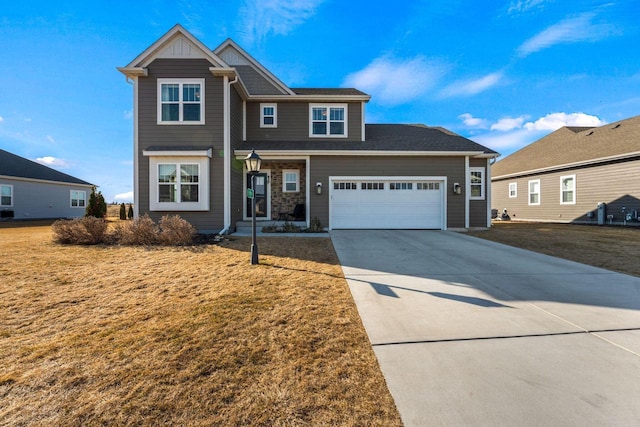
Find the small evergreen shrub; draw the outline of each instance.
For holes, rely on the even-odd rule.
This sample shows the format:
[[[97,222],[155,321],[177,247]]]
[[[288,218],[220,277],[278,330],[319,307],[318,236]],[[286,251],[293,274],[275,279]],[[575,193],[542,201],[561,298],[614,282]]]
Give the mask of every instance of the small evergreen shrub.
[[[182,245],[190,245],[192,244],[197,233],[195,228],[188,222],[177,215],[164,215],[159,222],[159,226],[158,243],[169,246]]]
[[[126,220],[126,207],[124,203],[121,203],[119,213],[119,219],[122,220]]]
[[[134,213],[132,205],[129,205],[127,216],[127,219],[133,219],[134,215]]]
[[[96,192],[96,188],[97,187],[93,186],[85,212],[85,216],[90,217],[102,218],[106,217],[107,211],[107,206],[104,198],[100,191]]]
[[[105,220],[101,218],[90,217],[79,218],[71,220],[59,220],[53,223],[52,227],[54,234],[54,240],[59,243],[64,244],[94,245],[104,243],[108,240],[107,231],[107,224]]]

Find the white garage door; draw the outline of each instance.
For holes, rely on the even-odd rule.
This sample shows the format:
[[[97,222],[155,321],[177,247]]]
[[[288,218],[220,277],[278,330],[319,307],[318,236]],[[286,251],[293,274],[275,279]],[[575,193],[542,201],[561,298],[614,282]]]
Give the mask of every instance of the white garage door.
[[[335,229],[444,229],[444,182],[439,180],[396,178],[379,179],[374,177],[354,179],[341,177],[331,179],[330,188],[330,228]]]

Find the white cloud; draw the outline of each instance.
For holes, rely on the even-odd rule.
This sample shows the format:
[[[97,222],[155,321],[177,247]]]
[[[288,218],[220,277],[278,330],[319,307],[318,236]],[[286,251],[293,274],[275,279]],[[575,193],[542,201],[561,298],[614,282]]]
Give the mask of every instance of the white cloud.
[[[314,15],[317,9],[324,0],[245,0],[244,5],[240,8],[241,21],[240,25],[244,34],[244,41],[249,44],[260,43],[270,34],[285,35]]]
[[[70,165],[68,162],[62,159],[57,158],[50,156],[44,156],[46,157],[41,157],[36,159],[36,163],[37,162],[46,166],[55,168],[64,169],[69,167]]]
[[[481,129],[487,129],[487,121],[484,119],[474,117],[469,113],[465,113],[458,116],[458,118],[462,119],[464,124],[470,128]]]
[[[525,57],[532,53],[548,48],[554,45],[573,43],[588,41],[592,42],[603,39],[617,33],[617,31],[612,25],[603,23],[597,24],[591,23],[596,14],[591,12],[587,12],[572,18],[568,18],[556,24],[551,26],[524,42],[517,50],[519,57]]]
[[[131,120],[133,117],[133,110],[131,109],[129,110],[125,110],[123,113],[123,118],[126,120]]]
[[[503,77],[503,72],[495,72],[474,80],[460,81],[452,84],[445,88],[440,94],[444,97],[467,96],[475,95],[482,92],[498,84]]]
[[[133,195],[134,197],[133,191],[129,191],[129,192],[117,194],[114,197],[115,201],[122,203],[123,202],[128,203],[132,203],[133,201]]]
[[[538,9],[542,9],[544,5],[549,0],[519,0],[515,1],[512,1],[509,6],[507,13],[509,14],[516,13],[523,13],[535,8]]]
[[[500,119],[495,123],[491,125],[490,130],[495,130],[504,132],[512,130],[521,128],[524,122],[525,118],[521,116],[522,117],[512,118],[508,117]]]
[[[1,115],[0,118],[0,123],[4,121],[4,119]]]
[[[386,105],[396,105],[408,102],[421,97],[430,90],[446,71],[448,67],[420,56],[409,59],[398,59],[386,55],[376,59],[363,69],[348,75],[343,82],[342,87],[355,87],[371,95],[378,103]]]
[[[564,126],[571,126],[592,127],[601,126],[607,123],[594,116],[582,113],[570,113],[570,114],[559,112],[561,113],[551,113],[533,122],[529,122],[524,125],[525,128],[530,131],[554,131]]]
[[[51,142],[49,143],[54,143],[56,142],[54,138],[50,135],[47,135],[46,137],[47,141]]]

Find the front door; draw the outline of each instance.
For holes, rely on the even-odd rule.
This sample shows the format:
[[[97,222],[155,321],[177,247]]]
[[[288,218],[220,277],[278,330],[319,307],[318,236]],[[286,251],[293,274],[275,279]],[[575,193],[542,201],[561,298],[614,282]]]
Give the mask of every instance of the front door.
[[[255,179],[254,196],[256,200],[256,218],[267,218],[268,216],[268,174],[266,173],[257,173]],[[252,217],[252,200],[247,197],[246,202],[246,210],[248,219]],[[247,174],[247,188],[252,188],[252,175]]]

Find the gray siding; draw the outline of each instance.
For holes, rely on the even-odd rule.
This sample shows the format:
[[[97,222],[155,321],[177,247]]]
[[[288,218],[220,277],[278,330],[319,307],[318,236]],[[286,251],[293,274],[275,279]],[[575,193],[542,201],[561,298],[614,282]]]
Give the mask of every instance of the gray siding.
[[[487,180],[488,175],[487,166],[487,159],[472,159],[468,162],[470,167],[482,167],[486,170],[484,175],[485,181],[484,186],[485,196],[484,200],[470,200],[469,205],[469,227],[487,227],[487,200],[489,196],[489,192],[491,188],[491,184]]]
[[[640,160],[624,162],[608,164],[597,166],[567,170],[518,178],[494,180],[492,184],[493,196],[493,207],[501,212],[505,207],[513,219],[539,221],[568,222],[596,222],[597,217],[590,218],[586,215],[596,209],[598,201],[607,203],[607,214],[613,214],[615,223],[622,220],[622,207],[640,210],[640,182],[639,178]],[[572,205],[566,204],[560,204],[560,176],[575,175],[576,179],[576,203]],[[528,181],[540,179],[541,190],[540,199],[540,205],[534,206],[528,205]],[[517,198],[508,198],[508,185],[513,182],[517,182]]]
[[[90,187],[70,184],[63,184],[27,181],[4,178],[0,178],[0,184],[13,186],[13,207],[1,207],[0,210],[13,210],[15,219],[41,219],[64,218],[75,218],[84,216],[85,212],[85,207],[71,207],[70,191],[84,191],[86,195],[86,204],[92,191]]]
[[[454,182],[464,183],[465,165],[464,157],[419,157],[397,156],[382,157],[374,156],[350,156],[346,157],[326,156],[312,156],[310,162],[310,181],[314,187],[316,182],[322,182],[324,190],[321,196],[312,191],[310,198],[310,218],[318,217],[325,228],[329,223],[329,176],[446,176],[449,188]],[[465,226],[465,208],[464,195],[454,195],[447,189],[446,197],[447,201],[447,217],[446,222],[448,228],[460,228]]]
[[[177,214],[193,224],[198,230],[219,231],[223,226],[223,144],[223,79],[212,75],[209,70],[210,64],[207,60],[193,59],[157,59],[148,66],[148,76],[139,78],[139,98],[138,102],[139,116],[139,210],[140,214],[149,213],[152,218],[156,219],[166,214]],[[149,212],[149,158],[142,155],[142,151],[152,146],[157,147],[199,147],[204,148],[213,147],[213,157],[210,161],[210,212]],[[205,125],[157,125],[157,78],[205,78]]]
[[[243,161],[235,159],[232,151],[231,176],[231,223],[232,229],[238,221],[243,220],[243,204],[244,200],[243,187]],[[243,102],[232,84],[231,97],[231,142],[232,150],[242,143],[243,131]]]
[[[267,140],[298,141],[307,141],[311,140],[321,142],[323,138],[309,138],[309,102],[277,102],[277,128],[260,128],[260,102],[247,102],[247,141],[263,141]],[[358,102],[347,103],[348,137],[340,140],[347,140],[360,141],[362,136],[362,104]],[[323,102],[313,102],[314,104]]]

